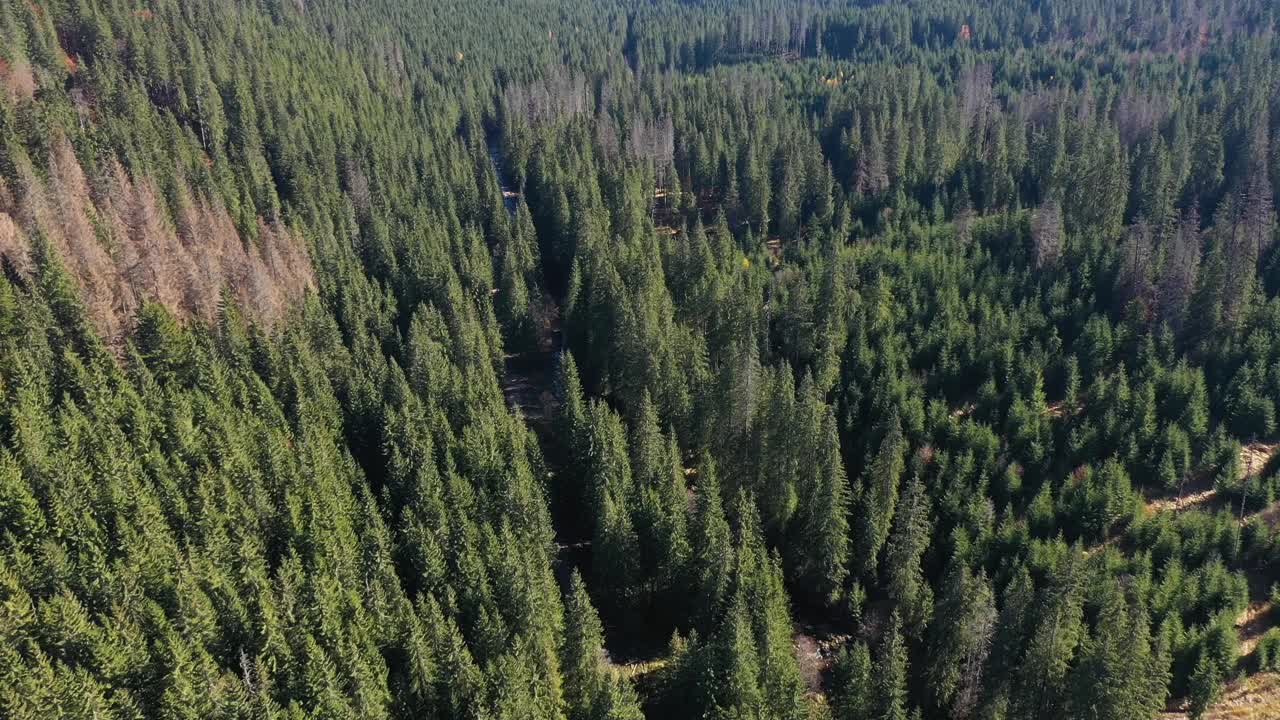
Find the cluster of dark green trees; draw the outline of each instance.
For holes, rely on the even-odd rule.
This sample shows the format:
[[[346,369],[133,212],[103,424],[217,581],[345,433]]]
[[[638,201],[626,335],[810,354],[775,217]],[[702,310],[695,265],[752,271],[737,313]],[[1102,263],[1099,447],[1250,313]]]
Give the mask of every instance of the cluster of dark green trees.
[[[1280,578],[1279,467],[1264,458],[1280,427],[1280,264],[1274,206],[1280,201],[1280,55],[1275,7],[1263,0],[965,0],[754,2],[287,0],[37,0],[0,3],[0,716],[19,718],[835,718],[1151,718],[1173,702],[1202,713],[1240,671],[1280,669],[1280,636],[1271,630],[1242,661],[1235,620]],[[159,250],[214,236],[266,261],[227,273],[218,306]],[[534,418],[506,395],[531,380],[549,412]],[[309,260],[305,273],[286,263],[289,241]],[[190,218],[226,218],[202,236]]]

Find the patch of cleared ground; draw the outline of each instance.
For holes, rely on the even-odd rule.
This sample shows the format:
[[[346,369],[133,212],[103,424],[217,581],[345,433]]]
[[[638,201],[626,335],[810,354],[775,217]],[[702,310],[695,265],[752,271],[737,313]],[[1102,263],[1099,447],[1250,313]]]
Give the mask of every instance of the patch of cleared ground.
[[[1193,480],[1178,496],[1154,499],[1147,504],[1147,509],[1150,513],[1191,509],[1206,509],[1215,502],[1219,493],[1208,476],[1203,476]],[[1264,471],[1280,444],[1256,442],[1241,447],[1240,465],[1246,477],[1253,477]],[[1280,505],[1263,511],[1264,518],[1280,514]]]
[[[1204,720],[1280,720],[1280,673],[1260,673],[1247,676],[1227,685],[1219,702],[1204,715]],[[1243,659],[1252,654],[1260,638],[1273,624],[1273,605],[1265,596],[1267,588],[1251,576],[1251,594],[1254,598],[1234,623],[1240,639],[1239,652]],[[1199,477],[1178,496],[1153,500],[1146,505],[1148,513],[1175,512],[1193,509],[1208,509],[1219,500],[1217,491],[1207,477]],[[1241,447],[1240,467],[1247,478],[1256,476],[1266,471],[1280,444],[1255,442]],[[1280,502],[1256,514],[1274,526],[1280,522]],[[1185,720],[1188,716],[1183,700],[1177,711],[1161,714],[1162,720]],[[1246,666],[1252,661],[1245,659]]]
[[[1271,627],[1273,604],[1268,600],[1251,602],[1247,608],[1238,617],[1235,624],[1240,636],[1240,656],[1246,656],[1252,653],[1262,635]]]
[[[1244,446],[1241,451],[1241,466],[1245,473],[1246,477],[1256,475],[1264,470],[1280,445],[1273,443],[1254,442]]]
[[[1277,720],[1280,716],[1280,674],[1272,673],[1259,673],[1229,684],[1224,689],[1220,701],[1203,716],[1203,720]],[[1161,720],[1187,720],[1188,716],[1184,707],[1175,712],[1162,713]]]
[[[1152,513],[1165,512],[1173,512],[1204,507],[1212,502],[1218,495],[1217,488],[1209,487],[1173,497],[1156,499],[1147,504],[1148,511]]]

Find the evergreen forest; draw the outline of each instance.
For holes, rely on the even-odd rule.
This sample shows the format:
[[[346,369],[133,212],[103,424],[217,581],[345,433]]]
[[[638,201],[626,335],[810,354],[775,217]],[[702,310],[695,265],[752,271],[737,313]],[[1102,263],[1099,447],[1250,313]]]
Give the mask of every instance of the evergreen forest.
[[[16,720],[644,720],[1152,720],[1280,717],[1280,4],[1262,0],[0,0],[0,717]]]

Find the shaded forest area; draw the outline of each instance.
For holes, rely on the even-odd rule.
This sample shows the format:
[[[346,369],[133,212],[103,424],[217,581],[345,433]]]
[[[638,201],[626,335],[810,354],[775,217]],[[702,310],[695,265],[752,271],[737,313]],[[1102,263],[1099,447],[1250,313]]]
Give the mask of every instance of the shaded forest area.
[[[1276,8],[1266,0],[751,0],[478,0],[464,4],[395,0],[19,0],[0,6],[0,716],[16,718],[827,718],[845,720],[1221,717],[1243,707],[1273,711],[1280,660],[1280,328],[1280,53]]]

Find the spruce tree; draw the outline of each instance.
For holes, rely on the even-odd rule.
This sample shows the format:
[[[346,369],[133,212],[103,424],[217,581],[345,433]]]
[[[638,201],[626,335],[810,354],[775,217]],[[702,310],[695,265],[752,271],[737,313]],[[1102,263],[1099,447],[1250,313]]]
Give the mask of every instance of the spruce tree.
[[[902,623],[900,615],[895,609],[891,615],[880,644],[877,655],[876,694],[873,717],[883,720],[908,720],[908,683],[907,650],[902,631]]]
[[[800,503],[793,525],[795,529],[788,538],[789,546],[795,549],[791,563],[796,568],[796,574],[816,597],[829,604],[839,601],[849,570],[849,487],[840,450],[835,417],[832,411],[824,406],[822,412],[821,428],[817,436],[818,444],[811,471],[805,473],[801,484]]]
[[[972,715],[982,695],[984,677],[997,623],[993,591],[984,573],[973,573],[959,555],[952,558],[941,592],[940,600],[928,636],[929,656],[927,674],[935,703],[952,717],[962,720]]]
[[[878,565],[878,557],[890,531],[898,495],[898,484],[905,467],[906,444],[898,418],[895,414],[885,424],[883,438],[862,481],[857,501],[859,517],[855,547],[859,573],[864,576],[874,573]]]
[[[641,717],[635,696],[626,681],[615,677],[608,666],[604,653],[602,626],[588,596],[586,586],[576,569],[570,577],[569,590],[565,602],[565,631],[563,644],[560,652],[565,701],[568,705],[568,717],[572,720],[619,720]]]
[[[894,521],[894,528],[886,547],[883,566],[888,594],[902,618],[908,635],[919,638],[932,617],[934,601],[932,589],[924,576],[920,561],[930,542],[931,527],[927,497],[919,476],[923,468],[916,468],[902,491],[902,497]]]
[[[735,565],[732,533],[724,514],[715,463],[708,453],[704,453],[698,466],[696,492],[696,505],[690,528],[691,563],[689,583],[693,591],[690,601],[690,609],[693,619],[704,628],[720,616],[729,593],[732,569]]]

